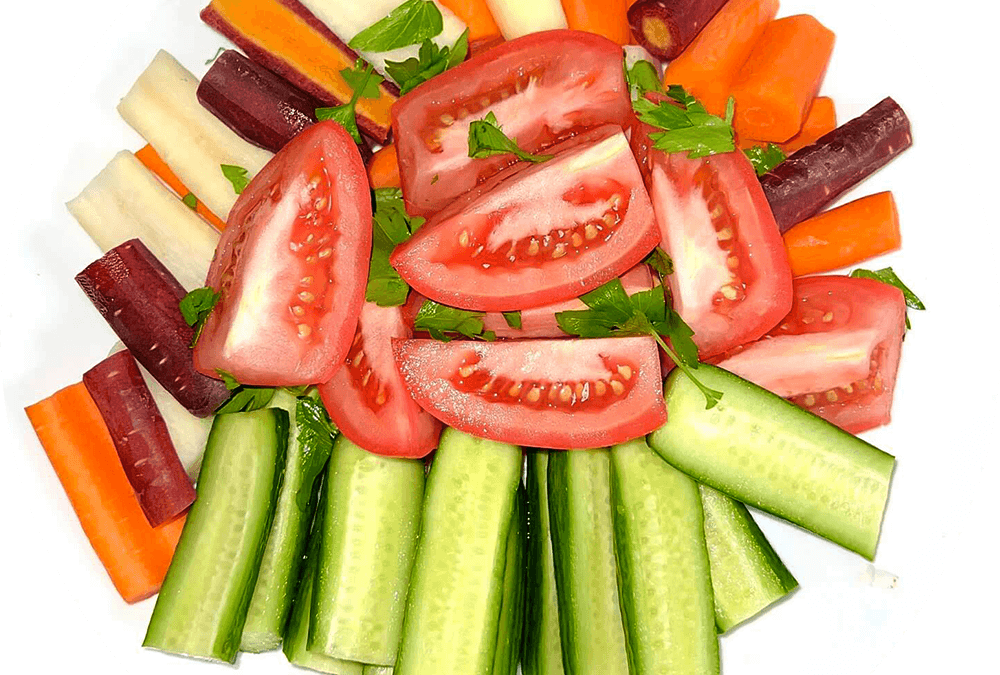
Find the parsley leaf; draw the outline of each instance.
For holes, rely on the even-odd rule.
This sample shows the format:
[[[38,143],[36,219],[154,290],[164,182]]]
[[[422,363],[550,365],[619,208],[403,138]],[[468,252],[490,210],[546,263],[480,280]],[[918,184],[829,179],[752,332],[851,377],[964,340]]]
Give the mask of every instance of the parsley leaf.
[[[304,485],[312,485],[323,469],[331,453],[335,436],[339,431],[330,418],[324,406],[317,396],[314,394],[298,398],[295,411],[295,422],[297,429],[297,440],[302,458],[303,466]],[[300,490],[297,496],[298,506],[304,511],[308,509],[312,490]]]
[[[362,142],[356,119],[356,105],[361,98],[370,99],[378,99],[381,94],[379,86],[384,80],[380,75],[374,73],[374,67],[369,63],[366,68],[364,60],[358,59],[353,68],[344,69],[339,72],[353,91],[352,99],[347,103],[339,106],[331,107],[317,108],[315,112],[318,121],[331,120],[336,121],[348,131],[357,144]]]
[[[226,47],[220,47],[214,56],[207,60],[206,59],[205,65],[211,65],[215,61],[226,51]]]
[[[762,176],[769,172],[786,159],[786,155],[780,147],[773,143],[768,143],[766,146],[756,145],[743,150],[754,168],[758,176]]]
[[[216,414],[223,414],[254,411],[267,407],[274,395],[276,390],[269,387],[257,387],[240,385],[233,390],[231,397],[216,410]]]
[[[386,71],[390,78],[399,85],[401,94],[405,95],[424,82],[463,62],[467,56],[469,33],[467,28],[452,47],[439,48],[435,43],[428,39],[422,43],[417,57],[413,57],[401,62],[386,61]]]
[[[647,257],[643,262],[653,268],[661,278],[673,274],[674,270],[672,259],[662,248],[658,246]]]
[[[645,98],[633,100],[633,107],[640,120],[664,131],[649,134],[656,148],[668,153],[687,152],[689,158],[697,158],[734,151],[736,146],[732,121],[734,110],[734,100],[730,98],[724,119],[709,113],[697,100],[678,85],[670,85],[666,93],[677,105],[668,101],[654,103]]]
[[[373,246],[365,299],[384,307],[399,306],[406,302],[409,287],[389,262],[390,255],[396,246],[404,242],[425,222],[423,218],[410,218],[406,212],[400,188],[380,188],[375,190],[376,209],[373,218]]]
[[[920,310],[925,310],[926,308],[923,302],[904,284],[891,267],[887,267],[879,270],[874,271],[863,269],[857,269],[851,272],[850,276],[854,278],[862,278],[873,279],[897,288],[902,292],[906,306],[911,309]],[[906,328],[910,330],[911,326],[907,313],[906,320]]]
[[[647,60],[639,60],[630,68],[625,64],[625,77],[630,90],[633,101],[644,97],[645,93],[652,92],[664,93],[664,90],[660,76],[655,65]]]
[[[443,17],[434,2],[423,0],[408,0],[396,8],[388,15],[360,32],[351,39],[347,46],[357,51],[384,52],[420,43],[424,40],[435,37],[443,31]]]
[[[189,193],[182,198],[182,202],[192,210],[196,210],[198,202],[197,199],[193,193]]]
[[[186,323],[196,329],[189,347],[194,347],[200,337],[205,322],[219,300],[221,296],[210,287],[203,287],[190,292],[179,302],[179,309]]]
[[[234,191],[237,195],[241,194],[250,182],[247,169],[234,165],[222,164],[221,169],[224,177],[230,181],[233,186]]]
[[[479,159],[485,158],[496,155],[513,154],[520,159],[535,163],[540,163],[552,159],[553,155],[533,155],[522,150],[518,147],[516,139],[510,139],[503,132],[492,110],[483,120],[471,121],[468,138],[469,146],[469,157]]]
[[[522,322],[521,311],[514,311],[510,312],[503,312],[502,315],[509,328],[520,330],[522,327]]]
[[[675,311],[667,306],[663,287],[659,286],[628,296],[620,280],[616,279],[579,298],[590,309],[559,312],[555,316],[561,329],[568,334],[586,338],[650,335],[654,337],[659,345],[692,382],[700,389],[706,398],[707,408],[713,408],[721,399],[722,393],[708,388],[697,379],[695,372],[698,366],[698,350],[692,339],[693,332]]]
[[[427,331],[432,338],[444,342],[448,342],[459,335],[472,339],[480,339],[492,342],[496,337],[492,331],[484,331],[483,313],[463,310],[443,305],[428,299],[420,308],[414,322],[414,331]]]

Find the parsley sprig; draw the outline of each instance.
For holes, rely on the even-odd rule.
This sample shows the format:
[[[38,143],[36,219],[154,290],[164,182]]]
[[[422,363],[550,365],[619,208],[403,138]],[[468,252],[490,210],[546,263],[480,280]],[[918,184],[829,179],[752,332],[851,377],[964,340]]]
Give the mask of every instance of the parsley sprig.
[[[250,182],[247,169],[236,165],[221,164],[221,170],[225,178],[232,184],[235,194],[240,195]]]
[[[186,323],[195,329],[190,346],[194,347],[200,337],[207,319],[220,299],[220,294],[210,287],[201,287],[190,292],[179,302],[179,309]]]
[[[773,143],[769,143],[766,145],[755,145],[749,148],[744,149],[744,153],[748,158],[753,166],[757,175],[762,176],[769,172],[784,161],[787,157],[783,150],[777,145]]]
[[[419,217],[410,218],[406,212],[400,188],[380,188],[375,190],[375,199],[376,209],[373,216],[373,241],[371,261],[366,292],[366,301],[373,302],[383,307],[400,306],[406,302],[409,286],[392,266],[389,261],[390,256],[395,247],[408,239],[426,221]]]
[[[894,271],[892,267],[888,267],[878,270],[856,269],[850,273],[850,277],[872,279],[896,287],[902,292],[905,303],[908,308],[922,311],[926,309],[924,303],[917,297],[915,293],[904,284]],[[906,320],[906,328],[910,330],[911,326],[907,313]]]
[[[340,432],[333,422],[315,390],[296,399],[295,424],[297,428],[297,440],[303,461],[304,485],[313,485],[326,464],[331,454],[335,436]],[[310,490],[300,490],[295,498],[299,508],[305,512],[308,508],[312,495]]]
[[[440,48],[429,39],[425,39],[421,45],[417,57],[413,57],[401,62],[387,61],[385,65],[387,75],[398,84],[402,95],[406,94],[424,82],[463,62],[468,54],[469,42],[469,32],[467,28],[452,47],[445,46]]]
[[[665,352],[684,373],[704,394],[709,409],[715,406],[722,398],[722,393],[706,386],[697,379],[695,372],[698,367],[698,350],[692,339],[693,332],[677,313],[667,306],[663,286],[659,285],[648,291],[641,291],[629,296],[626,292],[620,280],[616,279],[584,295],[579,299],[590,309],[560,312],[556,314],[558,325],[567,334],[585,338],[651,335]]]
[[[425,0],[408,0],[397,7],[388,15],[361,31],[350,40],[348,46],[355,51],[384,52],[420,43],[424,40],[435,37],[443,31],[443,17],[435,3]]]
[[[375,73],[372,65],[358,59],[354,67],[341,70],[340,74],[351,88],[353,92],[352,97],[348,103],[339,106],[319,108],[314,111],[318,120],[334,120],[343,126],[359,145],[362,141],[356,119],[356,107],[359,99],[378,99],[381,94],[379,87],[384,80],[381,76]]]
[[[659,74],[655,65],[647,60],[638,60],[630,69],[626,62],[624,66],[626,81],[630,90],[632,100],[634,101],[644,97],[647,92],[665,93]]]
[[[471,122],[468,135],[469,157],[479,159],[490,157],[496,155],[513,154],[520,159],[535,163],[540,163],[552,159],[553,155],[537,155],[525,152],[517,144],[516,139],[510,139],[503,132],[494,113],[490,111],[484,119]]]
[[[728,102],[725,118],[710,114],[705,107],[678,85],[669,85],[667,95],[671,100],[654,103],[646,98],[639,98],[633,101],[633,107],[640,120],[663,131],[650,134],[655,148],[668,153],[686,152],[691,159],[730,152],[735,149],[735,136],[732,124],[735,103],[731,97]]]
[[[454,337],[462,336],[472,339],[479,339],[491,342],[497,338],[494,332],[485,330],[483,319],[484,313],[457,309],[428,300],[423,303],[414,321],[414,330],[418,332],[424,331],[430,334],[432,338],[444,342],[450,342]]]

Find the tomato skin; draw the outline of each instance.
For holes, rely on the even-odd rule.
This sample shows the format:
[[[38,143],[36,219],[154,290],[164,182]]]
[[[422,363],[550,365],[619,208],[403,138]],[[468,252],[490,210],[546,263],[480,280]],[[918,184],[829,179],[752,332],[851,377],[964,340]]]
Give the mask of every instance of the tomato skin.
[[[894,388],[905,330],[906,303],[900,290],[875,280],[836,276],[814,276],[794,279],[794,309],[760,340],[739,347],[713,360],[715,364],[782,396],[851,433],[859,433],[890,422]]]
[[[220,293],[220,300],[208,318],[194,351],[195,366],[202,372],[216,378],[220,369],[244,384],[266,386],[294,386],[328,381],[341,365],[352,340],[363,301],[371,246],[371,202],[365,167],[353,140],[337,122],[321,122],[300,133],[252,179],[233,207],[209,271],[206,284]]]
[[[449,426],[480,437],[525,446],[556,449],[585,449],[620,443],[649,433],[667,421],[657,346],[652,337],[575,340],[525,340],[492,342],[454,341],[449,343],[420,339],[392,341],[398,368],[411,395],[423,408]]]
[[[412,332],[405,322],[402,307],[383,307],[366,302],[362,309],[354,342],[343,367],[338,370],[331,380],[319,387],[321,397],[331,417],[343,434],[355,444],[373,453],[388,456],[419,458],[426,456],[436,447],[442,428],[440,422],[417,405],[408,392],[397,369],[392,350],[392,340],[411,338]]]
[[[390,261],[409,285],[425,296],[443,304],[478,311],[509,311],[535,307],[575,298],[626,272],[643,260],[659,240],[648,195],[623,131],[611,125],[589,131],[552,148],[555,158],[537,165],[520,164],[507,169],[457,200],[427,221],[413,236],[394,250]]]
[[[576,31],[558,30],[536,33],[501,44],[424,83],[400,99],[392,108],[393,132],[399,155],[400,176],[408,213],[427,217],[444,208],[447,204],[515,161],[511,154],[476,160],[468,157],[468,127],[473,119],[482,119],[492,110],[507,134],[528,152],[535,153],[585,130],[608,124],[628,125],[633,113],[623,73],[621,47],[598,35]]]

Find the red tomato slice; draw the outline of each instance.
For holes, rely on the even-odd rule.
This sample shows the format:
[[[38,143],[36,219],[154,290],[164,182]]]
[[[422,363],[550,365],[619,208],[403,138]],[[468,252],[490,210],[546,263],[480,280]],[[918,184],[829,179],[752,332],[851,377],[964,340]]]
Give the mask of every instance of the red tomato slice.
[[[607,446],[643,436],[666,422],[657,344],[652,337],[577,340],[524,340],[487,343],[469,341],[444,343],[432,340],[393,340],[393,351],[404,381],[412,396],[422,407],[447,425],[477,436],[519,445],[557,449],[578,449]]]
[[[508,311],[545,305],[581,295],[618,276],[643,260],[659,240],[648,195],[624,133],[618,127],[607,126],[584,133],[554,148],[555,158],[537,165],[521,164],[508,168],[431,218],[413,237],[395,249],[390,260],[406,282],[423,295],[447,305],[480,311]]]
[[[650,148],[648,132],[656,130],[642,124],[635,136],[638,156],[642,159],[664,249],[673,259],[675,273],[668,277],[675,309],[692,329],[702,358],[707,358],[763,336],[790,310],[792,276],[785,246],[752,166],[740,151],[689,160],[685,153],[666,154]]]
[[[362,309],[356,335],[343,366],[329,382],[319,387],[320,395],[331,417],[345,436],[360,447],[380,455],[418,458],[426,455],[436,448],[442,425],[417,405],[404,385],[393,356],[392,339],[412,337],[412,332],[404,321],[402,307],[380,307],[373,303],[365,303]]]
[[[735,349],[714,363],[785,398],[852,433],[858,433],[889,422],[894,388],[905,327],[905,305],[902,293],[894,287],[874,280],[835,276],[802,277],[795,280],[793,310],[762,339]]]
[[[470,123],[493,111],[506,134],[528,152],[535,153],[585,130],[608,124],[626,127],[633,113],[623,73],[621,47],[605,38],[584,32],[558,30],[537,33],[504,43],[426,82],[399,100],[392,108],[393,131],[398,151],[402,187],[409,214],[428,216],[444,208],[454,199],[515,161],[512,154],[476,160],[468,157],[468,132]]]
[[[215,377],[218,369],[229,373],[244,385],[289,386],[326,382],[341,365],[353,338],[364,295],[371,245],[371,201],[365,168],[354,141],[338,123],[330,121],[314,125],[296,137],[274,157],[248,185],[232,209],[208,274],[207,283],[222,296],[210,315],[194,351],[196,368]]]

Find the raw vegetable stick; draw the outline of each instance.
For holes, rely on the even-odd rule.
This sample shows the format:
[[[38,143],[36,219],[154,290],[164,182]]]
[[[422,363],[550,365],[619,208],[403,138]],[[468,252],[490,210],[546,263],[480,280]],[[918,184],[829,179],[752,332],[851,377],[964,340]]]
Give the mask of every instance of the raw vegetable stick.
[[[370,185],[374,189],[393,187],[401,187],[397,152],[395,146],[390,144],[375,152],[369,161],[367,167]]]
[[[727,0],[639,0],[628,9],[627,16],[632,33],[638,42],[655,56],[664,60],[674,59],[685,49],[705,26],[720,10]]]
[[[165,423],[131,353],[126,350],[112,355],[83,375],[83,382],[101,413],[115,446],[124,471],[151,526],[156,527],[176,518],[194,502],[196,493],[179,459]]]
[[[586,31],[602,35],[623,46],[632,42],[630,29],[627,18],[628,0],[562,0],[562,6],[570,29]]]
[[[154,595],[159,589],[168,568],[184,522],[181,518],[157,528],[150,526],[125,475],[113,443],[99,411],[83,383],[76,383],[25,409],[32,425],[79,519],[85,533],[121,597],[128,603],[134,603]]]
[[[787,141],[779,145],[786,154],[790,154],[814,142],[837,127],[835,103],[831,97],[819,96],[814,99],[800,132]]]
[[[896,250],[900,247],[900,234],[898,212],[891,192],[881,192],[857,200],[817,215],[792,227],[783,235],[794,277],[822,273],[849,266],[885,253]]]
[[[155,151],[152,146],[148,144],[134,153],[137,159],[178,195],[183,200],[193,200],[195,206],[194,210],[218,230],[225,229],[225,222],[220,219],[213,213],[187,189],[177,176]]]
[[[771,22],[755,45],[732,86],[732,94],[736,100],[735,129],[740,136],[775,142],[787,141],[800,131],[811,103],[818,93],[833,49],[835,38],[833,33],[809,15],[796,15]]]
[[[559,0],[533,0],[529,2],[522,0],[486,0],[491,12],[500,28],[503,35],[508,41],[532,33],[568,27],[567,19]]]
[[[489,7],[487,0],[440,0],[440,4],[446,7],[455,14],[465,23],[469,30],[470,45],[479,45],[484,46],[496,44],[504,39]]]
[[[777,13],[779,5],[778,0],[729,0],[680,55],[668,64],[664,80],[668,84],[679,84],[703,103],[710,112],[719,115],[724,114],[731,85],[767,26]]]
[[[761,178],[761,184],[777,223],[782,232],[817,213],[836,200],[839,196],[886,164],[913,143],[910,124],[906,114],[893,99],[887,97],[863,114],[822,137],[815,143],[797,151],[773,170]]]

